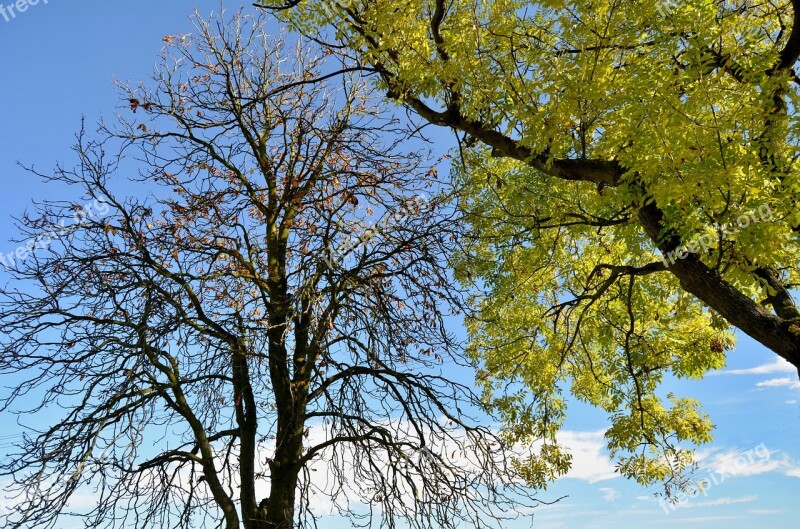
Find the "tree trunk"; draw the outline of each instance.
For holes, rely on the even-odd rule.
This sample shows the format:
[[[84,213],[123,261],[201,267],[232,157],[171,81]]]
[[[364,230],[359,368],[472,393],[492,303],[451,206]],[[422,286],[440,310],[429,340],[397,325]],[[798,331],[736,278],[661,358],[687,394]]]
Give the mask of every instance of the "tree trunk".
[[[301,467],[299,462],[302,455],[302,440],[303,426],[302,419],[298,420],[298,414],[293,414],[292,423],[284,435],[278,435],[275,456],[270,463],[271,489],[265,506],[262,501],[262,509],[266,507],[264,529],[292,529],[294,520],[296,492],[298,484],[299,472]]]

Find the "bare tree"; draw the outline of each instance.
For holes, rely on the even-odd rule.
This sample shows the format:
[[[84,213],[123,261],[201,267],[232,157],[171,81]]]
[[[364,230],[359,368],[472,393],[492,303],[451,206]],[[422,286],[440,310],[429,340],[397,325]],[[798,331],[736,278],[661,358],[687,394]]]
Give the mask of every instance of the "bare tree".
[[[304,42],[293,47],[265,33],[265,19],[239,15],[196,20],[195,35],[169,36],[153,87],[120,85],[125,104],[113,126],[101,124],[96,139],[78,136],[76,169],[60,166],[47,177],[81,188],[81,200],[43,203],[22,221],[23,239],[42,246],[11,266],[12,282],[1,291],[0,329],[3,339],[0,373],[13,377],[14,389],[2,401],[3,411],[25,414],[43,410],[59,419],[46,429],[29,429],[17,450],[0,464],[18,508],[6,516],[5,527],[62,527],[66,517],[78,516],[87,527],[213,527],[257,529],[314,525],[325,506],[365,526],[453,527],[464,521],[479,527],[510,515],[515,502],[528,497],[507,466],[503,443],[475,419],[481,400],[453,377],[465,363],[444,324],[461,300],[448,277],[446,262],[456,224],[426,152],[404,152],[402,126],[372,101],[367,81]],[[70,510],[69,500],[82,489],[94,491],[96,503],[86,510]],[[146,192],[129,199],[132,183]],[[133,170],[137,176],[125,180],[116,175]]]

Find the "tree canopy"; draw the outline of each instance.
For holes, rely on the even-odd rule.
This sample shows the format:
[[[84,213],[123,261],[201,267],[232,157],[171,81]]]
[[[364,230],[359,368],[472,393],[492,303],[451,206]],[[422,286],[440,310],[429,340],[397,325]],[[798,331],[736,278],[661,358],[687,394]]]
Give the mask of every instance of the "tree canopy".
[[[463,192],[460,202],[473,230],[457,263],[458,278],[477,287],[478,316],[470,320],[471,353],[483,366],[480,379],[494,404],[505,414],[508,435],[514,442],[546,439],[539,455],[521,463],[533,483],[542,483],[566,470],[569,462],[554,438],[566,414],[564,392],[605,410],[612,422],[606,437],[623,473],[647,483],[675,478],[692,459],[684,444],[709,440],[713,425],[695,400],[658,393],[664,376],[697,377],[723,366],[737,328],[800,368],[800,316],[792,292],[800,280],[800,181],[798,177],[798,104],[800,81],[793,69],[800,53],[800,2],[689,0],[638,2],[619,0],[408,0],[269,0],[264,2],[302,32],[324,35],[330,46],[371,72],[386,93],[428,123],[453,128],[462,140],[463,163],[453,173]]]
[[[508,467],[505,446],[485,424],[471,417],[481,404],[476,393],[450,375],[466,362],[444,323],[463,301],[445,266],[457,227],[443,187],[430,187],[432,161],[427,152],[404,145],[405,129],[378,102],[362,77],[306,41],[293,46],[266,33],[266,18],[241,14],[195,20],[195,34],[165,37],[165,52],[152,80],[140,85],[119,84],[123,105],[116,120],[78,137],[76,167],[60,166],[47,178],[72,185],[80,199],[45,203],[22,219],[22,241],[35,241],[38,250],[11,265],[13,280],[0,290],[0,375],[13,378],[15,389],[0,399],[1,410],[16,413],[28,429],[16,450],[0,461],[0,470],[18,507],[3,517],[3,527],[59,527],[72,515],[87,527],[268,528],[311,527],[328,511],[349,516],[355,525],[418,528],[495,525],[527,493]],[[69,507],[77,492],[97,490],[95,504],[85,509]],[[38,428],[29,414],[46,408],[52,423]],[[138,197],[122,193],[132,182],[145,191]]]

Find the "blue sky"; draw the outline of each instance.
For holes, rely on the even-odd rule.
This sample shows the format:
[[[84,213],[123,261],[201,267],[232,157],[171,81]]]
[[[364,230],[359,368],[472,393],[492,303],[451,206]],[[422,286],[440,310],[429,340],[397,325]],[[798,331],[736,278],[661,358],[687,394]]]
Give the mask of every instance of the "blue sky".
[[[776,356],[743,336],[724,371],[700,381],[674,381],[666,389],[701,400],[717,424],[714,443],[700,450],[704,457],[698,476],[715,480],[705,496],[689,500],[684,506],[668,513],[651,497],[656,488],[646,489],[613,474],[613,464],[602,450],[605,419],[593,410],[574,408],[568,422],[564,440],[573,447],[575,462],[572,473],[540,496],[544,499],[570,496],[555,506],[541,510],[519,522],[519,527],[566,529],[657,527],[748,529],[758,524],[787,529],[800,526],[800,506],[796,492],[800,483],[800,388],[796,374],[775,361]],[[64,0],[43,0],[6,22],[0,11],[0,69],[3,81],[0,85],[0,252],[9,253],[16,247],[9,240],[17,235],[11,216],[21,214],[33,199],[59,199],[63,189],[45,185],[15,165],[19,161],[45,169],[58,160],[71,161],[70,146],[83,116],[90,127],[102,114],[111,115],[118,104],[113,88],[114,75],[124,80],[145,78],[158,58],[164,36],[190,31],[188,16],[195,4],[203,14],[219,7],[218,2],[138,1]],[[240,4],[229,1],[228,8],[238,8]],[[0,282],[8,280],[0,269]]]

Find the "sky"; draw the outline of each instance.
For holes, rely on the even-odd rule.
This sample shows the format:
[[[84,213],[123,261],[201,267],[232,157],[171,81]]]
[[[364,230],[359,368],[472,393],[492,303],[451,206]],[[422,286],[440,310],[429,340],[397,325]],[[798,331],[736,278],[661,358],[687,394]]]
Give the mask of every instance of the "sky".
[[[556,504],[524,515],[515,526],[543,529],[627,529],[641,526],[688,529],[749,529],[757,525],[788,529],[800,527],[800,501],[796,501],[800,478],[800,386],[796,371],[761,346],[739,333],[739,342],[726,368],[699,381],[670,381],[665,390],[699,399],[716,423],[714,442],[700,449],[701,464],[696,476],[709,482],[704,494],[688,499],[675,509],[665,505],[653,496],[659,487],[645,488],[614,474],[614,465],[603,448],[604,417],[593,410],[575,407],[570,414],[562,440],[573,449],[573,471],[538,496],[545,501],[568,496]],[[120,104],[112,87],[115,76],[123,80],[142,80],[150,73],[159,56],[164,36],[192,31],[188,19],[195,5],[204,14],[220,7],[217,1],[202,2],[141,0],[130,2],[102,0],[43,0],[12,16],[8,9],[9,0],[0,0],[6,11],[0,10],[0,184],[0,254],[12,253],[17,245],[10,241],[19,235],[12,217],[23,213],[34,200],[63,198],[64,189],[48,185],[18,166],[18,162],[45,170],[57,161],[74,162],[70,147],[84,117],[88,128],[102,116],[111,116]],[[450,141],[444,133],[434,135],[443,145]],[[0,283],[9,280],[0,266]],[[236,9],[241,3],[227,2],[227,8]],[[346,526],[331,520],[331,527]]]

